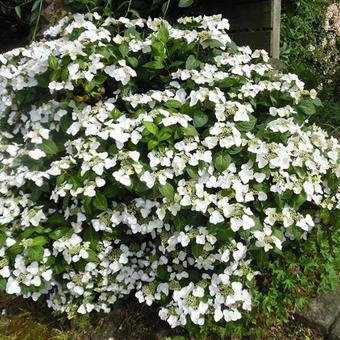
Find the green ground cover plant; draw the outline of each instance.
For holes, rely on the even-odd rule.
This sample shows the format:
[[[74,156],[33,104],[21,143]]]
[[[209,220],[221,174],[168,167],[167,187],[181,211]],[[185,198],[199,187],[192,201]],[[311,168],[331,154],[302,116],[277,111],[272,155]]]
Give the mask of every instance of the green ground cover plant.
[[[77,15],[65,18],[45,32],[45,38],[25,48],[15,49],[0,56],[0,121],[1,125],[0,208],[0,286],[7,293],[46,302],[49,307],[72,318],[111,311],[117,301],[134,296],[140,303],[158,306],[160,318],[172,327],[183,326],[192,334],[259,335],[262,326],[286,317],[320,289],[331,287],[337,280],[339,255],[339,145],[337,139],[309,121],[323,106],[315,90],[306,90],[303,83],[295,74],[279,72],[272,67],[267,52],[236,46],[228,37],[229,22],[219,16],[184,17],[172,24],[161,18],[151,19],[103,18],[97,14]]]

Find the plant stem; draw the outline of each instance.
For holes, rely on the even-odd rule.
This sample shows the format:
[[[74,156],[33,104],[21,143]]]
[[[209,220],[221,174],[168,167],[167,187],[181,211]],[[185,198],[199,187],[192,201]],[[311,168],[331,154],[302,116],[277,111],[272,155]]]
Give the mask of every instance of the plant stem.
[[[133,0],[129,0],[128,6],[127,10],[125,14],[125,17],[127,17],[128,13],[129,13],[132,1]]]
[[[167,0],[166,6],[164,11],[163,14],[163,19],[164,19],[168,10],[169,6],[171,0]]]
[[[36,40],[35,39],[37,32],[40,20],[40,18],[42,7],[43,0],[40,0],[39,9],[38,17],[37,18],[33,32],[32,39],[32,40]]]

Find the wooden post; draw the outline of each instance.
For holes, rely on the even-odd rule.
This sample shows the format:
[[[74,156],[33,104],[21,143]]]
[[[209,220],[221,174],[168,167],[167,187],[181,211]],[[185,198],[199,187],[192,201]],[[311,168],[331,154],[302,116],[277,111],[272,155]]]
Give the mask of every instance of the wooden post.
[[[253,49],[263,49],[267,50],[272,58],[279,59],[280,37],[280,26],[281,4],[281,0],[234,0],[226,1],[225,1],[223,14],[230,20],[230,36],[238,45],[248,45]]]
[[[281,0],[271,0],[271,25],[272,29],[271,33],[270,54],[273,58],[275,58],[279,59],[280,53],[280,28],[281,6]]]

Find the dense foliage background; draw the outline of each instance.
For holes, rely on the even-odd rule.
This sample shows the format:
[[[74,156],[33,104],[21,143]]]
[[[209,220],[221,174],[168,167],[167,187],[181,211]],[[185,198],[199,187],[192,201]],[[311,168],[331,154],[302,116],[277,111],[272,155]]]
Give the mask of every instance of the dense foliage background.
[[[320,124],[339,136],[340,116],[340,20],[340,5],[334,1],[324,0],[299,0],[297,1],[283,1],[283,5],[281,27],[281,52],[280,59],[285,63],[287,70],[298,74],[306,83],[307,87],[317,89],[320,97],[323,100],[324,106],[314,118]]]

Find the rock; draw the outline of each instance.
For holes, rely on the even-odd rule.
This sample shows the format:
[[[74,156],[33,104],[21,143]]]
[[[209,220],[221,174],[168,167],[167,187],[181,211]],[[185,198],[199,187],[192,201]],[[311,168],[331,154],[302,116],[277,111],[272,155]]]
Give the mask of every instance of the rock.
[[[301,312],[297,313],[297,318],[304,322],[305,322],[313,328],[319,329],[323,334],[329,334],[331,327],[340,316],[340,287],[335,290],[324,294],[312,300]],[[339,326],[336,327],[338,330]],[[340,321],[338,319],[337,323]]]
[[[330,340],[340,340],[340,316],[338,316],[337,320],[335,322],[332,326],[330,334]]]

